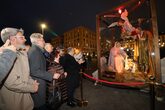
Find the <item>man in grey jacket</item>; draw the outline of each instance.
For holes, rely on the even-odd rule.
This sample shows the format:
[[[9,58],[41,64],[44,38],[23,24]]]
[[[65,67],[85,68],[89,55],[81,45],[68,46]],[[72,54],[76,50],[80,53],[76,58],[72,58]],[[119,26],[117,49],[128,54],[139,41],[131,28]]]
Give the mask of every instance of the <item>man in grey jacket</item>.
[[[7,40],[5,44],[1,47],[0,48],[0,85],[2,81],[8,74],[13,65],[13,64],[16,59],[16,47],[15,47],[12,45],[9,46],[10,40]],[[6,63],[7,62],[9,63]]]

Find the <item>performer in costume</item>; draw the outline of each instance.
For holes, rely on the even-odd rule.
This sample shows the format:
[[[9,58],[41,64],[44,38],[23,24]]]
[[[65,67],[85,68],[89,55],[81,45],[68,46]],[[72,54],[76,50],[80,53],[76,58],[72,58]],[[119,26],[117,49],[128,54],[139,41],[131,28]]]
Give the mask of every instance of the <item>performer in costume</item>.
[[[110,50],[110,52],[108,64],[109,68],[112,68],[113,71],[115,71],[120,74],[123,73],[124,69],[124,58],[128,56],[127,55],[124,51],[124,50],[121,49],[121,44],[119,42],[115,42],[115,43],[114,47]]]
[[[138,48],[139,48],[138,50],[139,56],[138,60],[139,64],[139,69],[146,74],[148,73],[148,75],[153,75],[154,73],[155,68],[153,58],[154,57],[150,54],[154,51],[153,44],[153,37],[151,32],[150,31],[142,30],[139,28],[138,37]]]
[[[110,28],[116,26],[121,26],[122,28],[122,32],[121,36],[124,38],[127,37],[131,37],[135,39],[137,34],[138,29],[137,29],[134,27],[133,27],[128,18],[128,12],[125,8],[124,12],[122,12],[120,17],[121,19],[120,20],[109,25],[108,28]]]

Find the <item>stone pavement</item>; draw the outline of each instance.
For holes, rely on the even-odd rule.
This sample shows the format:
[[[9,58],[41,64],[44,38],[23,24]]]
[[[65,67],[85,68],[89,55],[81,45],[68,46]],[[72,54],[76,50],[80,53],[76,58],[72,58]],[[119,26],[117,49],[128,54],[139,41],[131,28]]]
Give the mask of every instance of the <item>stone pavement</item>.
[[[75,107],[73,108],[69,107],[65,104],[64,103],[60,109],[61,110],[150,110],[150,98],[148,93],[140,92],[139,90],[121,89],[117,88],[113,88],[105,86],[99,85],[95,86],[94,87],[93,82],[89,81],[86,79],[84,79],[84,96],[89,102],[87,107]],[[165,110],[165,102],[156,102],[156,109],[154,110]],[[76,92],[76,98],[79,98],[80,96],[80,92],[79,88]]]

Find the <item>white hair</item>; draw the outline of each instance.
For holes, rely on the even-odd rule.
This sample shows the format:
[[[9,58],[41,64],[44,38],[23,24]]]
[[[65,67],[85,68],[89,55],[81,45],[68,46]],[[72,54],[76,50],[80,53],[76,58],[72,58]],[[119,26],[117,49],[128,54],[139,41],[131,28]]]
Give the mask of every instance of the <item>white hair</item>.
[[[70,47],[67,48],[67,53],[69,53],[75,48]]]
[[[33,33],[32,35],[31,33],[30,40],[32,44],[36,44],[37,40],[43,38],[43,35],[39,33]]]

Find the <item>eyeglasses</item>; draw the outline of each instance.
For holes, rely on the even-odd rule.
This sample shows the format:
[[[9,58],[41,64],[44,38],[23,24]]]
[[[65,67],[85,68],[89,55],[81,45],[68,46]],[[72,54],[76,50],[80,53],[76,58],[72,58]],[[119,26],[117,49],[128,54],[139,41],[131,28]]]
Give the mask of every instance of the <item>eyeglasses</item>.
[[[25,40],[25,36],[14,36],[17,38],[23,40]]]

